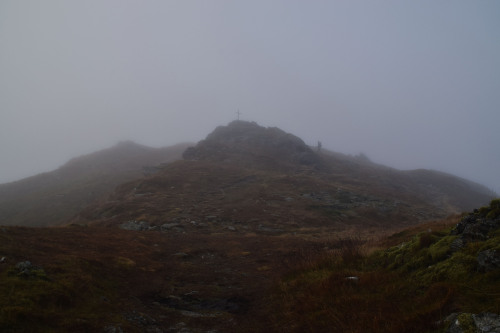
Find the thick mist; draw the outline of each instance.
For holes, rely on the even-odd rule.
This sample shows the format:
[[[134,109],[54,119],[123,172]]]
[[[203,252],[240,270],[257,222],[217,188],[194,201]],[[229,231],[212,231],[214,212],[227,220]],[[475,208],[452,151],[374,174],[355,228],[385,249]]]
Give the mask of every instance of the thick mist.
[[[58,167],[72,157],[108,147],[123,139],[153,146],[165,146],[185,141],[201,140],[216,127],[236,119],[238,109],[243,120],[255,121],[264,126],[276,126],[300,137],[313,146],[319,139],[325,148],[349,154],[365,153],[373,161],[402,169],[429,168],[449,172],[481,183],[500,193],[500,153],[498,149],[500,116],[500,3],[492,1],[420,1],[416,2],[384,1],[192,1],[29,1],[3,0],[0,6],[0,184]]]

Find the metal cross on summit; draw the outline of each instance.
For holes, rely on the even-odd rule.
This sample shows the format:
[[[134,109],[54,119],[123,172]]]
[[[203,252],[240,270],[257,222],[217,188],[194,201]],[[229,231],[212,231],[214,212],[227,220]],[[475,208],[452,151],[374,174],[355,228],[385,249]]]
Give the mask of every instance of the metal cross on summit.
[[[237,112],[236,111],[237,117],[238,122],[240,119],[241,111],[240,113],[239,108]]]

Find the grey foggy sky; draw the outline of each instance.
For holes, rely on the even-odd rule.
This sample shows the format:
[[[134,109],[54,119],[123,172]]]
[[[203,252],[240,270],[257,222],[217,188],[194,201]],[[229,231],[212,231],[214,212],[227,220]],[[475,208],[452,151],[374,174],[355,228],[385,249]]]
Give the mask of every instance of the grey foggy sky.
[[[0,183],[55,169],[72,157],[108,147],[121,140],[131,140],[151,146],[163,146],[202,139],[216,127],[234,120],[239,108],[243,118],[267,126],[275,126],[299,136],[312,146],[320,139],[325,148],[349,154],[366,153],[373,161],[401,169],[428,168],[449,172],[481,183],[500,193],[500,1],[276,1],[272,0],[252,1],[126,1],[122,0],[38,1],[2,0],[0,7]]]

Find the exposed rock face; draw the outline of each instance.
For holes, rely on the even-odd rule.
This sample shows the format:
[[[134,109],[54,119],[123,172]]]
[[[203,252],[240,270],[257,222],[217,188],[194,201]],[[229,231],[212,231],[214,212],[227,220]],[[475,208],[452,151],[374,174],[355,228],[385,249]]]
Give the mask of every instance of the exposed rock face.
[[[488,240],[491,232],[500,228],[500,215],[498,212],[497,207],[499,200],[497,199],[492,200],[489,207],[483,207],[464,217],[462,219],[451,232],[452,235],[458,235],[459,237],[454,240],[450,246],[452,251],[454,252],[458,251],[470,242],[479,242]],[[500,268],[500,251],[496,248],[490,248],[478,253],[476,260],[478,270],[482,272],[487,272],[498,269]]]
[[[184,159],[189,160],[206,160],[236,163],[241,162],[245,164],[266,164],[270,162],[289,163],[304,165],[312,165],[319,162],[319,158],[317,154],[299,138],[291,134],[285,132],[277,128],[268,128],[262,127],[254,122],[234,121],[227,126],[219,126],[204,140],[199,142],[195,147],[188,148],[183,155]]]
[[[454,313],[447,318],[448,323],[449,321],[449,326],[446,332],[449,333],[496,333],[500,332],[500,315],[492,313],[482,313],[478,314],[462,313]]]
[[[489,232],[496,229],[500,227],[500,220],[496,219],[495,220],[481,217],[476,214],[470,214],[465,217],[460,221],[452,232],[452,234],[459,235],[466,241],[477,241],[486,240]]]
[[[457,251],[470,242],[483,242],[483,244],[490,244],[494,242],[486,243],[492,235],[491,232],[500,228],[500,199],[493,199],[489,205],[476,210],[472,213],[465,216],[455,227],[450,234],[459,236],[451,245],[452,251]],[[479,314],[463,313],[455,313],[450,315],[446,320],[449,325],[446,331],[448,333],[496,333],[500,332],[500,315],[492,313],[484,312]],[[500,269],[500,252],[495,244],[489,248],[478,253],[476,258],[478,271],[485,272]]]
[[[494,249],[491,249],[480,252],[477,257],[478,267],[480,271],[486,272],[494,270],[500,268],[500,251]]]
[[[491,313],[482,313],[478,314],[473,314],[472,316],[478,330],[478,332],[485,333],[496,333],[500,332],[500,315]]]
[[[452,250],[457,251],[469,242],[483,241],[487,240],[491,231],[496,230],[500,228],[500,216],[496,212],[496,206],[499,199],[491,200],[490,207],[484,207],[462,218],[462,219],[451,232],[452,235],[459,235],[459,237],[451,244]],[[478,260],[483,260],[495,262],[494,258],[497,254],[488,253],[478,256]]]

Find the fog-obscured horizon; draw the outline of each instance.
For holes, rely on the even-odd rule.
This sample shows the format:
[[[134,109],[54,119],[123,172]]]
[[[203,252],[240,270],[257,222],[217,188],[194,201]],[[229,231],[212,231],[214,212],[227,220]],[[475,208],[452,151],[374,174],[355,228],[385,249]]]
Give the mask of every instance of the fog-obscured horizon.
[[[401,169],[429,168],[447,172],[481,183],[500,193],[500,151],[497,146],[500,141],[500,3],[465,1],[383,1],[142,1],[0,1],[0,184],[57,168],[73,157],[106,148],[125,140],[156,147],[201,140],[215,128],[235,120],[239,109],[242,120],[254,121],[263,126],[275,126],[300,137],[311,146],[320,140],[326,149],[353,155],[364,153],[374,162]]]

